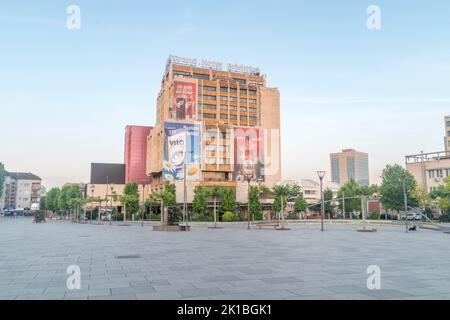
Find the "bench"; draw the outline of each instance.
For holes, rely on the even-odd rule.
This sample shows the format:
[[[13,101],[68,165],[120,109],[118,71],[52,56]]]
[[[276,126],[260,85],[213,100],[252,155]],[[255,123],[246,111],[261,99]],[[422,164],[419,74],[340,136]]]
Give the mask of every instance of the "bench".
[[[259,228],[266,227],[271,227],[278,228],[280,225],[279,221],[272,221],[268,220],[270,221],[264,221],[256,222],[252,223],[252,226],[255,226]]]

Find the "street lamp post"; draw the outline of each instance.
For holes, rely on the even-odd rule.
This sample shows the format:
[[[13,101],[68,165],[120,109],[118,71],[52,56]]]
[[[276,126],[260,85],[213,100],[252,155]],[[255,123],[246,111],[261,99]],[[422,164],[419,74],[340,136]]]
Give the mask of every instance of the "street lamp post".
[[[248,183],[248,187],[247,192],[248,190],[248,200],[247,211],[248,209],[247,215],[248,225],[247,229],[249,230],[251,229],[250,224],[250,188],[251,176],[247,176],[246,179]]]
[[[90,224],[92,224],[92,220],[93,208],[94,210],[93,205],[94,194],[95,188],[96,186],[92,184],[90,185],[91,197],[91,201],[92,201],[90,213]]]
[[[326,173],[326,171],[317,171],[318,176],[320,180],[320,184],[321,202],[321,231],[324,231],[324,223],[325,207],[323,191],[323,179]]]
[[[144,196],[145,190],[145,183],[142,183],[142,188],[143,186],[142,193],[142,198],[141,215],[141,225],[143,228],[144,224],[144,212],[145,200],[144,202],[145,194]]]
[[[112,224],[112,219],[113,203],[113,194],[115,186],[115,184],[112,184],[110,187],[111,192],[110,209],[110,217],[109,222],[111,226]]]
[[[406,189],[406,185],[405,178],[403,180],[403,189],[404,199],[405,213],[405,217],[406,233],[408,233],[409,232],[408,227],[408,218],[407,214],[408,208],[408,202]]]

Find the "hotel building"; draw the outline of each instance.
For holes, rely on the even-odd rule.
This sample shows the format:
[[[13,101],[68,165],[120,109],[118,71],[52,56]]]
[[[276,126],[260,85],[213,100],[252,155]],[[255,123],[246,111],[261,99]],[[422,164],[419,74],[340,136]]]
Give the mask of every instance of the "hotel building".
[[[353,180],[361,185],[369,185],[369,170],[368,155],[367,153],[359,152],[353,149],[346,149],[339,153],[334,153],[330,154],[332,182],[342,185],[351,180]]]
[[[170,56],[161,83],[161,88],[157,100],[157,121],[148,138],[147,173],[150,177],[150,191],[161,191],[167,183],[175,183],[177,188],[177,202],[183,202],[183,183],[186,176],[188,202],[192,202],[194,189],[198,184],[205,187],[220,186],[233,188],[236,192],[236,201],[245,203],[247,199],[247,181],[251,180],[253,184],[262,183],[270,187],[281,181],[280,130],[280,95],[278,89],[266,87],[266,78],[255,68],[231,65],[225,70],[223,64],[205,61],[198,64],[196,60]]]

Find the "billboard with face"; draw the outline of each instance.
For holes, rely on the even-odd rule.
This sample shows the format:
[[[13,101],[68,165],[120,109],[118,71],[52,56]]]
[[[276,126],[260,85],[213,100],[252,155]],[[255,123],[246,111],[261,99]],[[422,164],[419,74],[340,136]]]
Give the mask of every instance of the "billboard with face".
[[[251,128],[237,128],[234,132],[235,141],[234,158],[235,163],[234,166],[234,174],[235,180],[241,182],[251,178],[252,181],[259,180],[264,181],[264,135],[262,130]]]
[[[198,181],[200,178],[200,170],[201,156],[200,152],[201,148],[200,144],[201,134],[201,126],[198,124],[191,124],[173,123],[165,122],[164,127],[164,140],[163,163],[163,180],[171,182],[184,179],[185,175],[184,169],[186,168],[186,179],[192,181]]]
[[[195,83],[175,81],[174,84],[174,89],[172,107],[172,118],[176,120],[191,120],[195,118],[196,110],[196,85]]]

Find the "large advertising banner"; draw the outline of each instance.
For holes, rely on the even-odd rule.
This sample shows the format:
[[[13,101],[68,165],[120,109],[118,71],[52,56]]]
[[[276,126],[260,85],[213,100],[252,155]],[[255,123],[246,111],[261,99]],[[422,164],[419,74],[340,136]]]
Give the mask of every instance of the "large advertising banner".
[[[196,112],[197,91],[195,83],[175,81],[174,84],[174,88],[172,108],[172,118],[176,120],[194,120]]]
[[[250,179],[253,181],[257,180],[264,181],[264,133],[262,130],[251,128],[236,128],[234,132],[235,141],[234,145],[234,176],[236,181],[241,182]]]
[[[201,147],[201,126],[198,124],[187,124],[164,122],[164,139],[163,162],[163,180],[166,181],[172,182],[180,180],[184,180],[185,174],[184,170],[186,167],[186,180],[193,181],[197,181],[200,179]]]

